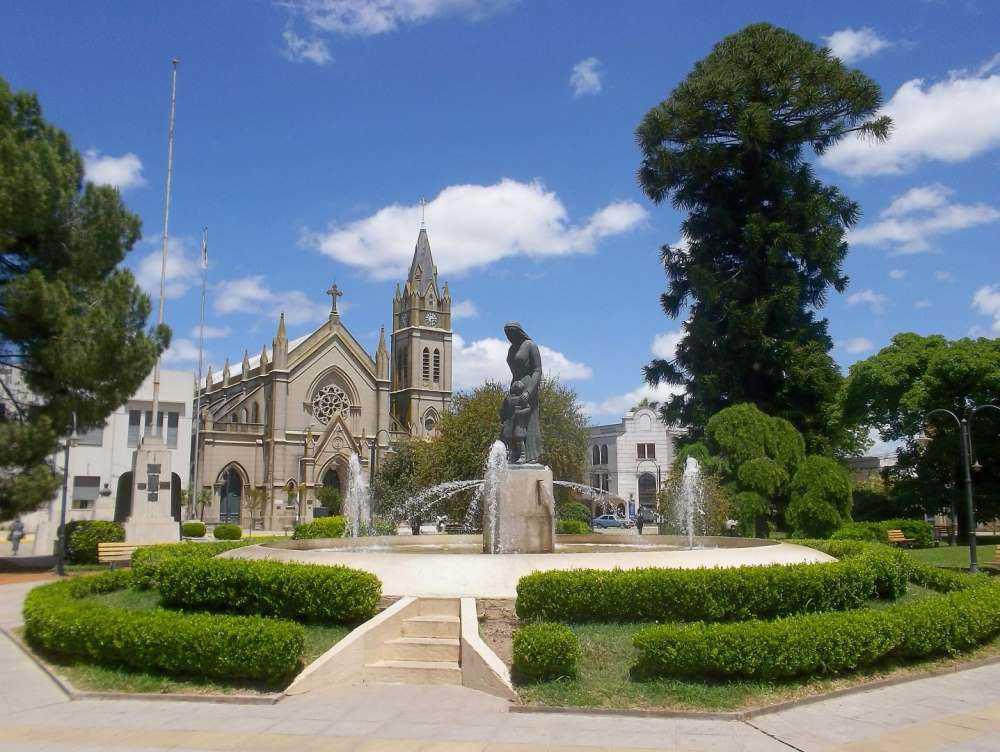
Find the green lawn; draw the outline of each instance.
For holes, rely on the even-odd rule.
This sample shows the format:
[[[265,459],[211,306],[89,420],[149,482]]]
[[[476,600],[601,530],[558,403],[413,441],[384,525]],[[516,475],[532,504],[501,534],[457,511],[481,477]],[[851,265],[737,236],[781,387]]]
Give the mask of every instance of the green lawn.
[[[126,668],[115,668],[93,665],[77,660],[67,660],[44,656],[78,690],[95,691],[145,693],[182,693],[207,694],[262,693],[280,691],[284,686],[270,687],[257,683],[241,681],[226,682],[198,677],[181,678],[141,672]],[[349,633],[352,627],[340,625],[303,624],[306,634],[303,662],[308,665]],[[95,596],[91,599],[113,607],[140,610],[151,610],[160,607],[160,596],[156,591],[129,589]]]
[[[969,546],[962,545],[956,546],[942,545],[932,548],[910,550],[909,553],[916,559],[921,562],[937,566],[969,568]],[[977,547],[977,559],[981,565],[987,565],[996,558],[996,545],[992,543],[987,544],[979,543]]]
[[[945,658],[906,664],[893,663],[841,677],[785,681],[719,681],[692,679],[661,679],[636,681],[630,678],[629,669],[636,656],[630,637],[647,624],[588,624],[570,625],[580,640],[582,654],[579,677],[519,686],[518,692],[523,703],[556,706],[632,709],[713,710],[736,710],[790,700],[866,683],[890,676],[902,676],[945,667],[967,661],[1000,655],[1000,637],[975,650],[955,658]],[[927,597],[929,592],[916,589],[907,598]]]

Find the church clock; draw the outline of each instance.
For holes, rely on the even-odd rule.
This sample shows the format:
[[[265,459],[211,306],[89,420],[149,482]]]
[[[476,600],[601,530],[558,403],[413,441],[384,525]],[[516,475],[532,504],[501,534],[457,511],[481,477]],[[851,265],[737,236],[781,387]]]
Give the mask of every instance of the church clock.
[[[438,318],[437,314],[433,312],[430,312],[425,315],[425,323],[429,326],[437,326],[438,322]]]

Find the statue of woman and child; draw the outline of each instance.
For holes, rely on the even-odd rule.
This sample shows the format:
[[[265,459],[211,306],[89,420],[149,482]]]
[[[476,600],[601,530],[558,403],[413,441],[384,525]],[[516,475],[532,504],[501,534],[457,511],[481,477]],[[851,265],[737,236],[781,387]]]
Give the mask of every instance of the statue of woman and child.
[[[511,321],[504,326],[504,332],[511,344],[506,359],[512,375],[509,391],[501,407],[500,416],[502,422],[501,439],[508,449],[508,460],[511,464],[520,465],[538,463],[542,453],[542,444],[539,417],[539,393],[542,377],[542,368],[539,349],[517,321]]]

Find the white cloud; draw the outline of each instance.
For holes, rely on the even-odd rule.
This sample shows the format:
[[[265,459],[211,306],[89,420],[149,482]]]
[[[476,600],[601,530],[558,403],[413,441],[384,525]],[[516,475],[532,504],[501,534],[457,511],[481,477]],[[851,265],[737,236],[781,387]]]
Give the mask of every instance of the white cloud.
[[[991,316],[993,320],[991,328],[994,333],[1000,334],[1000,285],[995,284],[979,288],[974,294],[972,301],[972,307],[982,315]]]
[[[205,324],[204,329],[204,339],[224,338],[229,336],[232,332],[231,328],[227,326],[217,327]],[[196,325],[191,331],[190,336],[196,340],[199,336],[201,327]]]
[[[239,313],[262,314],[275,319],[280,313],[284,312],[287,324],[292,325],[318,322],[329,315],[329,305],[316,302],[303,292],[298,290],[274,291],[265,284],[263,275],[255,275],[246,277],[222,281],[216,287],[214,298],[214,307],[216,312],[222,314]],[[340,308],[344,312],[345,305],[341,303]]]
[[[655,387],[644,384],[626,393],[609,397],[599,402],[583,401],[582,407],[585,414],[591,418],[610,419],[616,419],[620,418],[642,400],[647,399],[663,404],[675,395],[684,393],[684,387],[662,384]]]
[[[879,314],[883,312],[888,301],[887,297],[870,289],[866,289],[861,291],[853,293],[846,298],[847,306],[868,305],[872,313]]]
[[[905,277],[907,272],[905,270],[897,269],[891,269],[888,274],[891,279],[896,280],[901,280]]]
[[[196,342],[186,338],[173,338],[170,347],[163,353],[163,362],[167,365],[190,364],[196,364],[198,360],[198,347]],[[205,357],[208,357],[206,352]]]
[[[839,58],[845,63],[852,63],[872,56],[887,47],[891,46],[891,42],[881,37],[870,27],[855,29],[848,27],[823,38],[833,55]]]
[[[131,152],[118,157],[100,154],[97,150],[88,150],[83,154],[84,161],[85,179],[98,185],[109,185],[124,190],[136,187],[144,186],[146,182],[142,174],[142,163],[138,156]]]
[[[868,438],[873,444],[867,451],[867,456],[874,456],[878,457],[896,454],[901,446],[901,442],[897,440],[884,441],[881,438],[876,428],[870,429]]]
[[[609,204],[580,224],[571,224],[565,206],[554,192],[547,191],[540,181],[524,182],[504,179],[494,185],[456,185],[445,188],[426,208],[434,257],[441,274],[460,273],[516,255],[542,257],[591,252],[601,239],[629,231],[646,219],[647,211],[635,202],[621,201]],[[417,228],[421,218],[421,206],[392,204],[363,219],[306,236],[305,241],[333,259],[363,269],[377,279],[394,278],[405,274],[411,261]]]
[[[320,65],[325,65],[333,60],[325,41],[317,37],[308,39],[301,37],[291,29],[286,29],[283,35],[285,46],[282,52],[287,59],[293,62],[310,62]]]
[[[506,361],[509,344],[506,340],[490,337],[466,343],[459,333],[454,333],[453,338],[453,384],[458,389],[469,389],[478,386],[487,380],[507,382],[511,376]],[[585,364],[573,361],[563,354],[543,345],[538,345],[545,374],[557,377],[563,381],[578,380],[586,380],[592,378],[592,369]]]
[[[931,307],[932,303],[929,299],[920,299],[914,302],[914,308],[919,310],[920,309],[925,309]]]
[[[935,271],[934,276],[937,281],[951,281],[953,278],[951,272],[947,271],[940,271]]]
[[[857,337],[846,340],[842,343],[843,349],[850,354],[860,354],[868,352],[874,349],[874,345],[870,339],[863,337]]]
[[[959,204],[951,201],[952,190],[940,184],[931,184],[910,189],[893,200],[888,207],[881,212],[879,221],[850,231],[847,238],[851,244],[887,247],[895,253],[905,254],[926,252],[932,248],[929,239],[935,236],[994,222],[1000,220],[1000,209],[983,203],[971,204]]]
[[[513,3],[515,0],[282,0],[279,4],[285,7],[292,15],[301,15],[309,25],[319,31],[358,36],[369,36],[387,33],[395,30],[401,26],[426,22],[438,17],[451,16],[462,16],[476,21]]]
[[[164,289],[167,300],[183,297],[199,278],[200,266],[197,257],[189,251],[189,240],[183,237],[177,237],[168,239],[168,247]],[[158,300],[161,271],[161,240],[157,238],[144,241],[144,245],[156,247],[140,258],[135,270],[135,276],[139,284],[154,302]]]
[[[453,304],[451,308],[451,314],[454,319],[478,317],[478,310],[473,301],[469,300],[462,300]]]
[[[853,176],[900,173],[911,170],[924,161],[961,162],[1000,145],[1000,73],[993,73],[996,63],[991,61],[973,73],[959,72],[938,83],[928,84],[922,79],[914,79],[903,83],[877,115],[889,115],[893,121],[893,131],[887,142],[878,143],[864,137],[843,139],[824,154],[820,163],[831,169]]]
[[[580,61],[573,66],[569,82],[575,97],[587,95],[596,95],[602,91],[602,73],[600,69],[600,61],[595,57],[590,57]]]
[[[654,356],[669,361],[676,359],[676,349],[684,335],[683,331],[678,330],[676,331],[668,332],[657,334],[654,338],[651,345],[651,351]]]

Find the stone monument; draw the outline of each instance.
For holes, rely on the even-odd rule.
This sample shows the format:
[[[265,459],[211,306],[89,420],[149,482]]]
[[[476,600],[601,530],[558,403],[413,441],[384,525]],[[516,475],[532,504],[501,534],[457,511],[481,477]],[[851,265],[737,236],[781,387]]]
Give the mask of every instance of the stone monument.
[[[132,491],[132,505],[130,515],[124,524],[127,543],[143,544],[180,541],[179,521],[173,517],[171,507],[171,453],[161,435],[146,434],[142,438],[133,456]]]
[[[553,478],[551,469],[539,463],[543,447],[539,418],[539,393],[542,377],[542,365],[539,349],[517,321],[505,324],[504,331],[510,343],[507,359],[512,378],[509,392],[501,408],[501,439],[507,448],[508,476],[498,505],[494,526],[484,525],[484,551],[488,553],[551,553],[554,549],[554,509]]]

